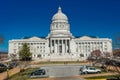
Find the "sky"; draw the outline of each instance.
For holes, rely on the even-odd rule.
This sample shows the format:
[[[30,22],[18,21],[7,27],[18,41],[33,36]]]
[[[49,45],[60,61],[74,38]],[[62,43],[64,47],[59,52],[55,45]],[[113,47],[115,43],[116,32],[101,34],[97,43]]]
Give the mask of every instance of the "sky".
[[[97,36],[101,38],[111,38],[114,42],[114,35],[118,34],[120,31],[120,0],[0,0],[0,35],[4,36],[4,43],[2,44],[0,44],[0,51],[4,51],[7,52],[8,50],[8,41],[14,39],[19,39],[23,37],[30,37],[34,36],[45,37],[49,34],[50,30],[50,26],[52,17],[58,10],[58,7],[61,6],[62,10],[62,12],[66,14],[68,18],[70,26],[70,30],[74,37],[75,36],[82,36],[86,35],[91,36]]]

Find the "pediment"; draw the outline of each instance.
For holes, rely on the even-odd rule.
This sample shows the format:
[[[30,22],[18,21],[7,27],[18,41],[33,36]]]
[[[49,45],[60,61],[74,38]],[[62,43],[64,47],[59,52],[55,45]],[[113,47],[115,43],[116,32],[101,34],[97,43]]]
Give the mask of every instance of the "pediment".
[[[91,39],[93,39],[91,37],[87,36],[83,36],[78,39],[86,40]]]
[[[30,38],[28,39],[30,40],[41,40],[41,38],[35,36]]]

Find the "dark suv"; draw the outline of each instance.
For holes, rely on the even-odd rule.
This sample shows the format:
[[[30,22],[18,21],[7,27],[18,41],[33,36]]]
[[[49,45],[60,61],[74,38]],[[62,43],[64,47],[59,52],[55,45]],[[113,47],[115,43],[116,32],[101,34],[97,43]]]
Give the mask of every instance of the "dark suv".
[[[7,66],[1,63],[0,64],[0,73],[6,71],[7,70]]]
[[[1,63],[0,64],[0,68],[4,68],[2,67],[6,68],[7,66]]]
[[[39,69],[41,70],[37,70],[31,73],[31,76],[43,75],[47,74],[46,73],[44,69]]]
[[[9,64],[9,68],[11,69],[17,66],[19,64],[17,62],[13,62]]]

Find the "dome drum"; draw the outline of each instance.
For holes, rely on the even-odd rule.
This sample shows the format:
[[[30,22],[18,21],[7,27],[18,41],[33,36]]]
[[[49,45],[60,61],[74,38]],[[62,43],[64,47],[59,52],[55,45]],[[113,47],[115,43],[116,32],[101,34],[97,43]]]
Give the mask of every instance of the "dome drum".
[[[72,36],[70,32],[70,28],[69,25],[70,27],[67,16],[63,13],[61,7],[60,8],[59,6],[58,11],[52,18],[51,28],[50,31],[51,29],[50,36],[51,37],[55,36],[53,37],[57,36],[56,37],[60,36],[61,37],[68,36]]]

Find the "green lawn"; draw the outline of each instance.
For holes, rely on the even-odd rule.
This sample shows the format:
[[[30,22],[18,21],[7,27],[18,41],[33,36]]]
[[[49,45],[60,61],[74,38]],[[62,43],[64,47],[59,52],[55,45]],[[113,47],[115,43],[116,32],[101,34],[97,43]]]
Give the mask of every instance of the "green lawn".
[[[83,61],[49,61],[43,62],[45,61],[37,63],[40,64],[75,64],[73,63],[77,64],[82,63],[87,63]]]
[[[18,73],[15,75],[9,78],[9,80],[27,80],[29,77],[30,73],[38,69],[39,68],[31,68],[33,69],[28,69],[24,71],[24,70],[19,73]]]

